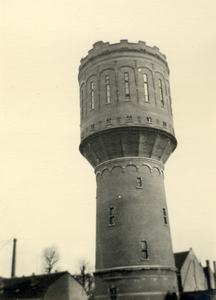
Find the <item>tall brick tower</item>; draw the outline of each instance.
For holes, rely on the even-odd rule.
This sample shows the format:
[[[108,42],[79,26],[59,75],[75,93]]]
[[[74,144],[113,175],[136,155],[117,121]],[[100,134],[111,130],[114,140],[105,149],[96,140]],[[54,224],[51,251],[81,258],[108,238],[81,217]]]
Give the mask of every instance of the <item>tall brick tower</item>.
[[[168,299],[171,294],[178,294],[176,278],[176,271],[174,262],[168,213],[164,185],[164,164],[176,147],[177,143],[174,133],[169,80],[169,69],[164,55],[160,53],[157,47],[148,47],[145,42],[131,43],[122,39],[120,43],[114,44],[99,42],[95,43],[85,58],[81,60],[79,72],[81,119],[81,138],[80,151],[93,167],[95,171],[97,183],[96,257],[96,269],[95,273],[96,287],[96,300]]]

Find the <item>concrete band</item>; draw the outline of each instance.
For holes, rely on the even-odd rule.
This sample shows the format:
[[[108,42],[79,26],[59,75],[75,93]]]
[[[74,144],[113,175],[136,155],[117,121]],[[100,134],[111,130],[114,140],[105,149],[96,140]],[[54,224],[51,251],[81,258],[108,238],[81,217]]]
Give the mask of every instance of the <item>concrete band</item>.
[[[175,271],[175,273],[178,269],[174,267],[160,266],[155,265],[151,265],[145,266],[142,265],[138,266],[126,266],[120,267],[110,268],[98,270],[97,269],[94,273],[95,275],[108,273],[109,272],[118,271],[122,271],[122,272],[126,271],[130,272],[131,271],[150,270],[158,270]]]

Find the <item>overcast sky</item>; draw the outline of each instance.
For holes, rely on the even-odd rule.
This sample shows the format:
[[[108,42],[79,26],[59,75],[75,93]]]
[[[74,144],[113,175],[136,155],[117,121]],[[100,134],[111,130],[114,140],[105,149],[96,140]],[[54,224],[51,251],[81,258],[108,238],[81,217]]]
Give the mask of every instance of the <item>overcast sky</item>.
[[[157,46],[166,55],[170,70],[170,80],[173,103],[174,123],[178,146],[165,166],[165,186],[169,211],[174,252],[187,251],[191,247],[204,266],[206,259],[216,260],[216,174],[216,42],[215,34],[216,22],[216,0],[112,0],[108,1],[94,0],[21,0],[17,1],[1,0],[0,18],[1,32],[0,65],[1,70],[0,125],[0,276],[10,277],[13,239],[17,237],[17,276],[43,273],[41,256],[44,248],[54,245],[58,248],[61,258],[56,268],[60,271],[67,270],[73,274],[77,269],[80,260],[84,259],[90,262],[93,271],[95,262],[95,200],[96,188],[93,167],[79,154],[79,87],[77,78],[80,59],[86,55],[96,41],[116,43],[123,39],[133,42],[144,41],[150,46]]]

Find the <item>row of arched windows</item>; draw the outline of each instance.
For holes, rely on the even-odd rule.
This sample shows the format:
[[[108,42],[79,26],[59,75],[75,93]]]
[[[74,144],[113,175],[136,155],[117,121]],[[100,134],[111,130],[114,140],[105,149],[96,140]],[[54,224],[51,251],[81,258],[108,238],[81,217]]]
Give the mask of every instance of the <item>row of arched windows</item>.
[[[110,74],[105,73],[103,79],[99,84],[101,97],[105,104],[110,104],[118,98],[126,101],[130,101],[136,97],[136,91],[134,74],[128,70],[123,73],[123,76],[120,76],[120,80],[118,86],[118,92],[116,89],[115,76],[110,76]],[[143,96],[141,102],[149,103],[154,100],[154,95],[153,91],[155,86],[157,97],[159,99],[161,107],[165,107],[165,98],[168,90],[168,103],[170,113],[172,114],[170,89],[167,81],[168,87],[166,91],[165,81],[160,78],[154,83],[151,74],[143,73],[142,76],[142,86],[138,87],[141,92]],[[82,84],[80,92],[81,98],[80,102],[81,110],[81,117],[83,118],[86,110],[91,111],[95,109],[96,99],[97,101],[97,95],[96,91],[98,90],[98,83],[95,76],[93,76],[87,81],[87,85]],[[114,75],[110,70],[111,75]]]

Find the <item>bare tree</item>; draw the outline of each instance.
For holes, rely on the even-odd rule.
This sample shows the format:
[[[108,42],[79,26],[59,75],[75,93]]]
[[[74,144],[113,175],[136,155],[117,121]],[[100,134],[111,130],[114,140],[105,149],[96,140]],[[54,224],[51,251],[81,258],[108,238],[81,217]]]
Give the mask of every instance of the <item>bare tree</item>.
[[[79,273],[74,275],[74,277],[83,287],[87,293],[89,295],[90,295],[94,287],[94,279],[93,275],[90,271],[90,267],[89,263],[84,260],[81,260],[79,264]]]
[[[56,247],[52,246],[53,247],[46,248],[43,253],[43,258],[45,265],[45,271],[50,274],[54,266],[59,260],[59,254]]]

